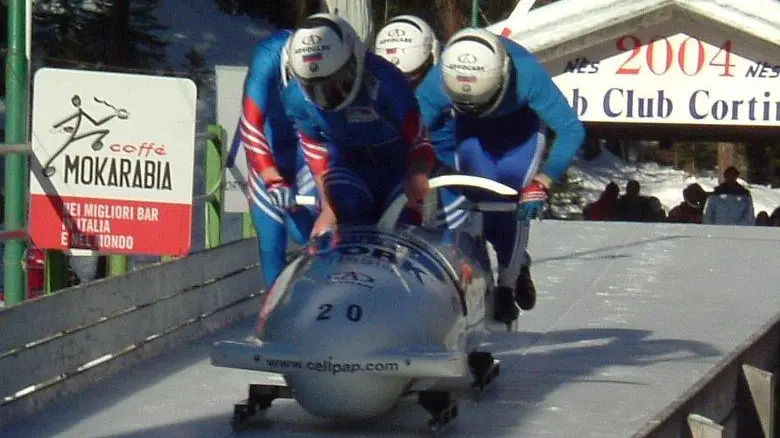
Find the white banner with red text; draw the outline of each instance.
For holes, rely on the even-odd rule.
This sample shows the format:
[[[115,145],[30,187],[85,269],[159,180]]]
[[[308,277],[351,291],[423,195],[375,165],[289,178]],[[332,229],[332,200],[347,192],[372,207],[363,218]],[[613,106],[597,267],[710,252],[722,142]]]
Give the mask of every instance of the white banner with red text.
[[[746,40],[719,39],[692,36],[688,34],[649,29],[643,33],[622,36],[608,43],[593,47],[573,57],[548,63],[547,68],[553,73],[555,82],[583,121],[594,122],[730,125],[772,126],[780,124],[780,61],[777,50],[773,53],[756,53]]]
[[[34,77],[32,140],[33,150],[29,230],[35,246],[46,249],[80,249],[115,254],[185,255],[191,246],[191,224],[197,90],[192,80],[182,78],[43,68]]]

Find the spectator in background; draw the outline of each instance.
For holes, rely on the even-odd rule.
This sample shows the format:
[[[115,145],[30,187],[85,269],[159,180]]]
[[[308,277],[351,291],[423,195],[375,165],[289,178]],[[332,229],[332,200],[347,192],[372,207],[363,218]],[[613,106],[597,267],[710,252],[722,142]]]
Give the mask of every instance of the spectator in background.
[[[620,192],[619,186],[614,181],[610,181],[607,185],[597,201],[587,204],[583,210],[583,216],[585,220],[600,221],[607,221],[615,219],[615,212],[616,206]]]
[[[719,195],[722,194],[742,196],[746,196],[750,197],[751,195],[748,189],[738,183],[737,179],[739,176],[739,172],[734,166],[730,166],[723,172],[723,182],[714,188],[713,194]]]
[[[672,209],[669,214],[667,221],[677,223],[694,223],[698,224],[702,223],[703,211],[707,196],[707,192],[697,183],[691,183],[683,191],[683,201]]]
[[[650,205],[648,198],[639,195],[641,188],[639,182],[635,180],[629,180],[626,185],[626,193],[619,198],[617,202],[615,211],[616,215],[616,220],[634,222],[642,222],[649,221],[652,216]]]
[[[654,196],[647,198],[649,210],[649,215],[646,220],[650,222],[662,222],[666,221],[667,216],[660,199]]]
[[[755,226],[755,218],[752,199],[750,192],[736,181],[739,173],[735,167],[730,166],[723,173],[723,182],[715,188],[705,204],[702,223],[706,224],[723,225],[732,225]]]
[[[780,226],[780,207],[777,207],[771,214],[769,218],[769,225],[772,226]]]
[[[769,214],[765,211],[760,211],[756,216],[755,226],[771,226]]]

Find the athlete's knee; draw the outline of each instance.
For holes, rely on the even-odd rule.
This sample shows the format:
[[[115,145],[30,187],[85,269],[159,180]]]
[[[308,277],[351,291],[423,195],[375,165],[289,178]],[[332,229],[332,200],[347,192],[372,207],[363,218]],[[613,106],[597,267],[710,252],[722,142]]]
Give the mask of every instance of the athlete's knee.
[[[336,216],[338,223],[345,224],[365,223],[373,220],[375,215],[376,207],[373,199],[359,191],[340,191],[328,194],[328,198]]]
[[[472,137],[473,138],[466,138],[459,142],[456,150],[459,163],[462,166],[468,164],[474,159],[484,154],[484,150],[480,141],[476,138]]]
[[[365,181],[353,172],[347,169],[332,169],[322,178],[328,200],[333,208],[339,223],[361,223],[374,218],[376,207],[376,200]]]
[[[250,188],[249,193],[250,210],[253,220],[254,221],[262,223],[270,220],[280,224],[284,224],[284,218],[285,212],[273,203],[264,187],[255,186]]]
[[[469,218],[470,213],[467,210],[457,209],[452,211],[445,214],[442,221],[446,228],[450,230],[454,230],[460,228]]]
[[[270,287],[283,269],[286,263],[284,250],[280,255],[278,251],[265,251],[261,250],[261,269],[266,287]]]
[[[297,244],[302,245],[307,241],[313,227],[314,222],[316,218],[314,213],[310,210],[306,208],[299,208],[298,210],[291,212],[288,216],[288,220],[286,224],[287,229],[290,239]]]

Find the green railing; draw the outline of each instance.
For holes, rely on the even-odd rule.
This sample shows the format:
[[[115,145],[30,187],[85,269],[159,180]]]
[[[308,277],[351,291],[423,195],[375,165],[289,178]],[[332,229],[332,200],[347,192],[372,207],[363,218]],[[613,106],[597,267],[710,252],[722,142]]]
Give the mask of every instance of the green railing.
[[[226,149],[224,143],[226,131],[220,124],[209,124],[207,131],[207,135],[204,147],[204,181],[205,193],[203,197],[205,204],[205,240],[204,244],[205,248],[213,248],[222,244],[224,205],[224,177],[226,170]],[[250,214],[246,212],[242,214],[242,238],[249,238],[255,235]]]

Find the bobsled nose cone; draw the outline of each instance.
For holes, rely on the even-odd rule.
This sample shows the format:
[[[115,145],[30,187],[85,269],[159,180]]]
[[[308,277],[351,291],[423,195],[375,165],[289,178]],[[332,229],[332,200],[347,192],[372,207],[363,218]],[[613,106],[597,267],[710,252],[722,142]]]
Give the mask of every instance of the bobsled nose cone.
[[[388,378],[381,378],[364,374],[328,375],[324,374],[302,374],[291,378],[291,386],[296,388],[296,398],[303,408],[309,413],[316,416],[345,420],[358,420],[373,417],[389,410],[400,396],[406,384],[406,379]]]

